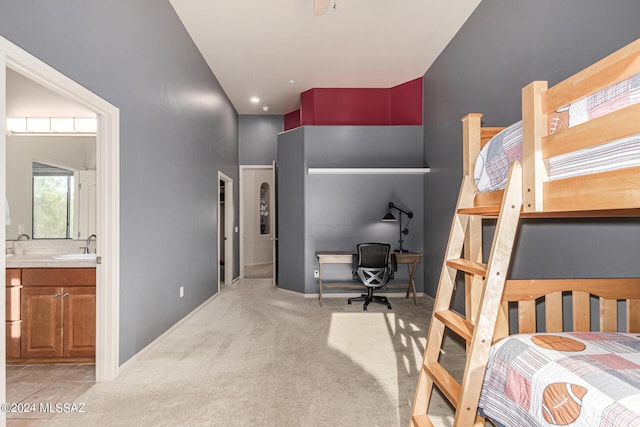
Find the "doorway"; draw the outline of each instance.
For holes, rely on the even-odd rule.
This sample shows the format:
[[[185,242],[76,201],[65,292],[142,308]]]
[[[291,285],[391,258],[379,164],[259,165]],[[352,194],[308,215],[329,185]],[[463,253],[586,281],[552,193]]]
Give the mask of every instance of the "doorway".
[[[96,294],[97,315],[96,320],[96,340],[95,375],[96,381],[114,380],[118,375],[119,363],[119,209],[119,110],[104,100],[7,40],[0,36],[0,131],[0,166],[6,170],[7,163],[6,154],[6,80],[7,68],[64,98],[76,103],[96,114],[97,118],[96,147],[96,207],[97,217],[96,226],[97,234],[102,237],[97,241]],[[0,200],[6,199],[6,176],[3,172],[0,176]],[[0,257],[0,268],[3,282],[6,287],[6,257]],[[6,318],[5,293],[0,293],[0,313]],[[0,364],[0,382],[6,383],[6,364]],[[2,227],[0,233],[0,239],[7,241],[6,229]],[[0,400],[6,401],[6,387],[0,390]],[[3,209],[0,213],[0,222],[6,222],[6,213]],[[6,340],[4,329],[0,333],[0,339]]]
[[[275,183],[275,164],[261,166],[240,166],[241,194],[240,199],[241,237],[240,259],[241,277],[246,278],[271,278],[275,285],[276,248],[277,238],[276,226]]]
[[[218,231],[218,293],[220,290],[221,284],[228,285],[232,283],[233,277],[233,223],[234,213],[233,180],[222,172],[218,172],[218,207],[217,205],[218,219],[217,223]]]

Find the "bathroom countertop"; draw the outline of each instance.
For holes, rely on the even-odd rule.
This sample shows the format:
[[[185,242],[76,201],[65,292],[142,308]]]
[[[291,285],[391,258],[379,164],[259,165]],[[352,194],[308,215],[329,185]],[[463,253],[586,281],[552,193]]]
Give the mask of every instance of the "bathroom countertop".
[[[89,260],[67,259],[63,260],[53,259],[56,254],[15,254],[6,256],[6,268],[91,268],[96,267],[96,260]]]

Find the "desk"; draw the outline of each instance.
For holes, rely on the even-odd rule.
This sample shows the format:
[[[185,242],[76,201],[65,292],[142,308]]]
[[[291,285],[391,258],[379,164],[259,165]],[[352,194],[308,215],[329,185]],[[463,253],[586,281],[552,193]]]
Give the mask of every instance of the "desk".
[[[317,251],[316,255],[318,259],[319,269],[319,302],[322,307],[323,289],[363,289],[364,285],[357,285],[353,283],[337,283],[327,284],[323,283],[322,272],[324,264],[352,264],[352,257],[355,253],[352,251]],[[396,255],[397,264],[408,264],[409,280],[408,284],[388,284],[387,288],[391,289],[404,288],[408,288],[405,297],[407,299],[412,292],[415,305],[417,305],[414,277],[417,266],[423,256],[421,253],[409,252],[392,252]]]

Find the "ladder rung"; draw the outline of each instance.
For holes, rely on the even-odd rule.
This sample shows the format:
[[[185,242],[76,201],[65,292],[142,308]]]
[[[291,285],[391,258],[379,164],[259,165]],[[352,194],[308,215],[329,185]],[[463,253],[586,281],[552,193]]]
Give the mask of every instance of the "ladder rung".
[[[435,312],[435,317],[442,321],[445,325],[467,341],[469,343],[472,339],[474,329],[474,325],[468,321],[458,314],[450,310],[446,310],[442,311]]]
[[[451,259],[446,262],[447,266],[469,273],[478,275],[484,277],[486,276],[487,265],[465,259]]]
[[[449,373],[442,365],[436,362],[435,362],[424,365],[424,370],[438,388],[455,408],[457,408],[461,391],[461,386]]]
[[[481,206],[477,206],[457,209],[459,214],[478,215],[486,216],[497,217],[500,211],[501,207],[500,205],[485,205]]]
[[[412,426],[415,427],[433,427],[433,424],[429,418],[428,415],[416,415],[412,416]]]

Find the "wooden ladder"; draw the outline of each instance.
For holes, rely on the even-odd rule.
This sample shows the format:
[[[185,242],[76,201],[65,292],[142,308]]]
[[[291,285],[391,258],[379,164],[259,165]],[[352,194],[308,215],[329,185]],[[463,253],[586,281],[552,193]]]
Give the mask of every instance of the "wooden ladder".
[[[474,425],[484,425],[477,412],[481,389],[499,310],[522,205],[522,170],[519,163],[514,163],[511,168],[499,212],[498,207],[474,206],[475,186],[468,176],[463,179],[439,281],[422,364],[420,369],[412,411],[410,427],[434,426],[427,414],[433,386],[437,387],[453,406],[455,411],[454,426],[466,427]],[[471,259],[461,259],[465,238],[469,233],[470,217],[499,214],[489,259],[486,265]],[[457,271],[461,271],[480,279],[467,282],[482,286],[477,308],[477,316],[462,317],[450,308]],[[462,382],[458,383],[448,371],[439,363],[445,327],[464,339],[467,344],[467,358]],[[468,237],[481,240],[473,243],[481,245],[482,234]]]

